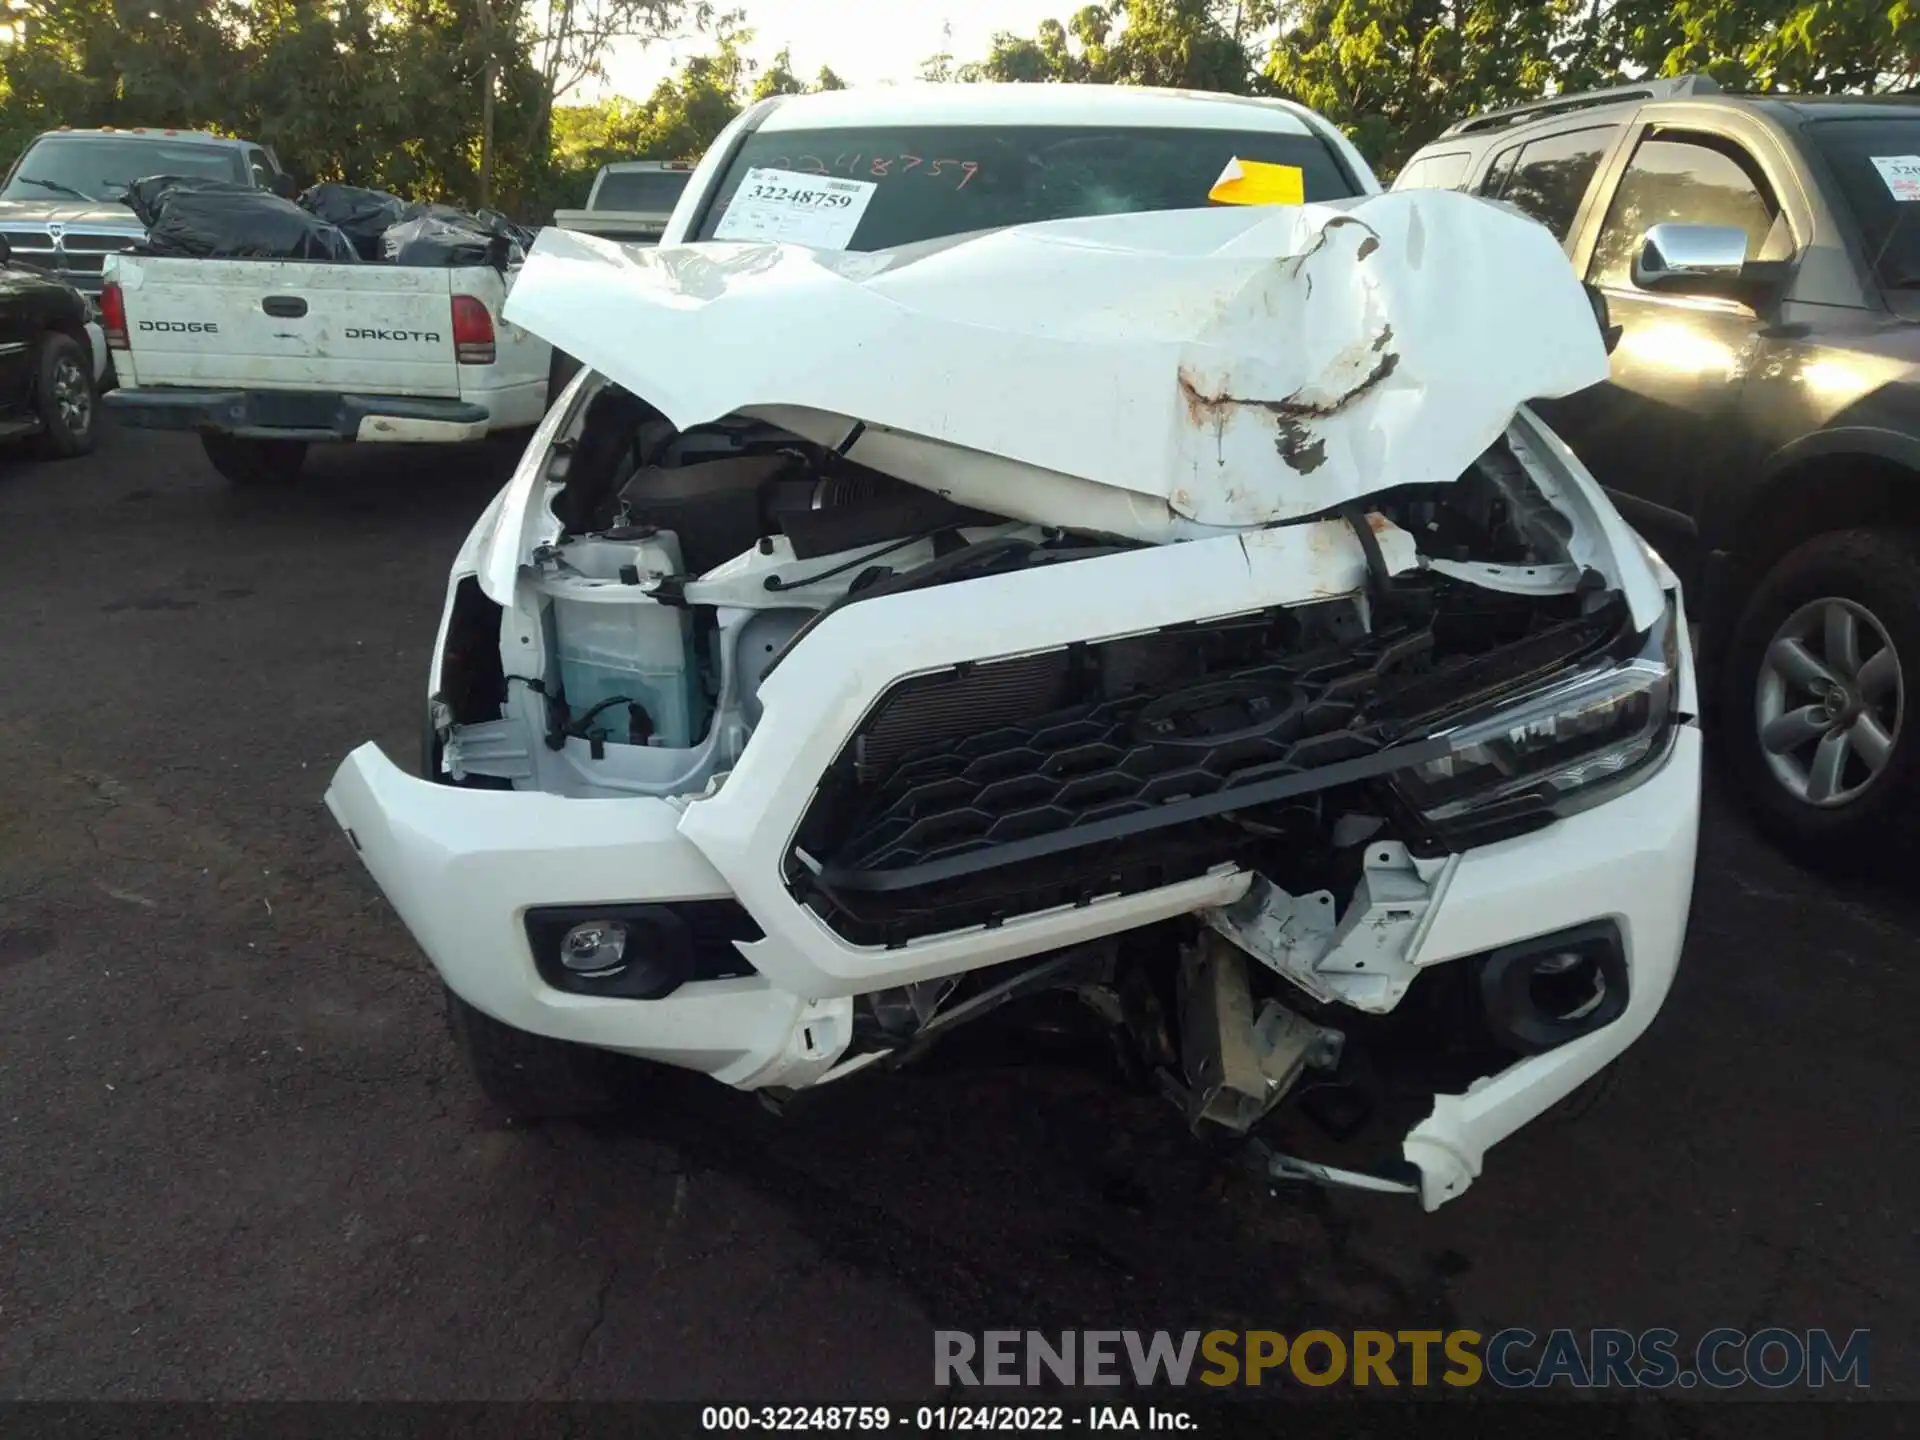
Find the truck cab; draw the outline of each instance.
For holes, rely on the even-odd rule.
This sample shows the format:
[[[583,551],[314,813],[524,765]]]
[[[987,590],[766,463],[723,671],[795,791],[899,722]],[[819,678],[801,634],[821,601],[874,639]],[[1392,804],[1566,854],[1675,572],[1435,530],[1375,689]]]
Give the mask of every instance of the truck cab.
[[[601,167],[595,178],[583,210],[556,210],[554,223],[558,228],[574,230],[631,243],[658,243],[695,168],[691,161],[636,160],[616,162]]]
[[[13,163],[0,187],[0,237],[6,240],[15,259],[57,276],[90,298],[99,295],[106,256],[133,248],[146,230],[121,200],[132,181],[159,174],[174,174],[246,184],[284,194],[294,188],[272,149],[257,142],[197,131],[147,127],[101,129],[59,129],[38,135]]]

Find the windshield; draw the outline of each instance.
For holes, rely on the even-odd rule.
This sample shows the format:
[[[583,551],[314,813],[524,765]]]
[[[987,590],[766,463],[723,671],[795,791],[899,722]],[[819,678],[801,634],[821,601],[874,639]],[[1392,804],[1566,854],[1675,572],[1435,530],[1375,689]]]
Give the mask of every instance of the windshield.
[[[226,147],[132,136],[45,136],[34,143],[16,166],[0,196],[0,200],[63,199],[118,200],[133,181],[160,173],[243,182],[249,178],[238,151]]]
[[[1294,166],[1302,169],[1305,199],[1317,201],[1354,196],[1359,190],[1319,136],[1253,131],[1132,127],[1030,126],[925,126],[755,133],[744,141],[693,239],[711,239],[748,170],[766,167],[857,179],[877,186],[845,249],[871,251],[990,228],[1085,216],[1208,207],[1208,191],[1232,158]]]
[[[690,178],[691,171],[646,171],[611,171],[603,176],[593,197],[592,208],[599,210],[627,210],[669,215]]]
[[[1841,193],[1858,226],[1866,255],[1883,285],[1890,289],[1920,290],[1920,114],[1920,110],[1814,122],[1806,128],[1833,169]]]

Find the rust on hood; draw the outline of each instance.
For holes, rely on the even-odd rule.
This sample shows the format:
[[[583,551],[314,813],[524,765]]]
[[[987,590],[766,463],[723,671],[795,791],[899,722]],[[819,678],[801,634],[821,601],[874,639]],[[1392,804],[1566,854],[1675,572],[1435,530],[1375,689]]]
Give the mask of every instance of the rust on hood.
[[[1233,411],[1248,410],[1271,414],[1276,420],[1275,448],[1281,459],[1300,474],[1310,473],[1326,462],[1326,441],[1315,433],[1310,422],[1339,415],[1393,375],[1399,364],[1399,354],[1389,348],[1393,337],[1392,326],[1383,326],[1365,348],[1378,358],[1357,381],[1328,396],[1313,395],[1314,386],[1302,386],[1283,398],[1272,400],[1203,391],[1188,367],[1179,368],[1177,381],[1187,415],[1195,426],[1210,425],[1218,432]]]

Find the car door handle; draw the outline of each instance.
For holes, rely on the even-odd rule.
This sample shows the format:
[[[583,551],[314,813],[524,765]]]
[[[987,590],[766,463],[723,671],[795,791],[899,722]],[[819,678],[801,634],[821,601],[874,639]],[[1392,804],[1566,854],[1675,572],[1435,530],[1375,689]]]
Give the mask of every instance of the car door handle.
[[[308,304],[304,298],[293,296],[269,296],[262,299],[262,309],[267,315],[279,318],[298,318],[307,314]]]

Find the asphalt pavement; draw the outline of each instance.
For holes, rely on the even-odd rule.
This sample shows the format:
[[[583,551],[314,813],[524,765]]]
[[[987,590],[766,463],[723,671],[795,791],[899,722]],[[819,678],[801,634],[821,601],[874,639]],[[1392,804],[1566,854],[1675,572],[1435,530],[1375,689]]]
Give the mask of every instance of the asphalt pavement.
[[[187,439],[122,432],[76,463],[0,456],[0,1398],[909,1398],[930,1393],[935,1328],[1649,1327],[1871,1327],[1873,1397],[1920,1397],[1920,1253],[1914,1028],[1920,1017],[1920,886],[1817,881],[1774,854],[1710,793],[1687,955],[1671,998],[1604,1105],[1579,1123],[1534,1126],[1496,1150],[1470,1193],[1431,1216],[1402,1198],[1267,1188],[1221,1170],[1184,1137],[1172,1110],[1063,1060],[952,1065],[838,1087],[781,1116],[707,1081],[666,1079],[632,1115],[590,1126],[508,1127],[478,1099],[446,1036],[440,987],[320,804],[332,767],[365,738],[414,763],[424,675],[449,560],[514,457],[502,446],[327,453],[290,490],[234,493]]]

